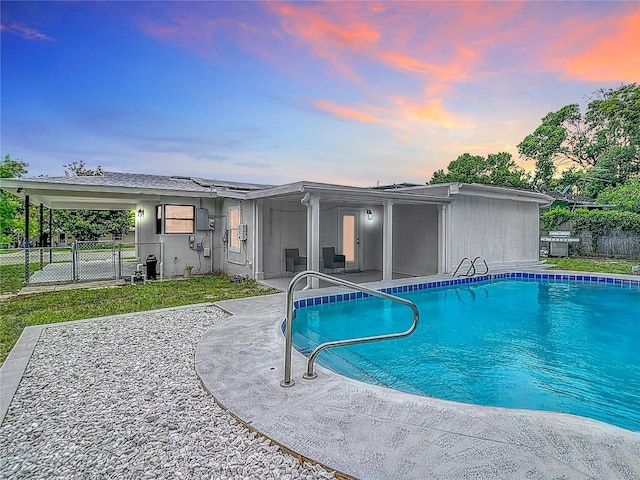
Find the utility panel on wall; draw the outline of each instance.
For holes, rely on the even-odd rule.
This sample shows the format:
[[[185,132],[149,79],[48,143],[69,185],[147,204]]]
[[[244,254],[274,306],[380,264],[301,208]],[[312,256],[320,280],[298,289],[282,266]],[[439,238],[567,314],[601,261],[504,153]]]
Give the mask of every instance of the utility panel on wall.
[[[240,241],[247,241],[248,237],[248,225],[246,224],[239,224],[238,229],[238,237]]]
[[[197,208],[195,218],[195,226],[196,230],[200,231],[205,230],[209,230],[209,216],[208,209],[204,208]]]

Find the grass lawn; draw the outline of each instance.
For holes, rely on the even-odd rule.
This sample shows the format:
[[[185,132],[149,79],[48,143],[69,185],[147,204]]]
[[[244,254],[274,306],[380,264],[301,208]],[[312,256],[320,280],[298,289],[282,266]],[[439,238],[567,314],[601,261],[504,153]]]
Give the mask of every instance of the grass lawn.
[[[29,326],[97,317],[185,305],[268,294],[277,292],[252,281],[232,284],[226,276],[203,276],[185,280],[177,280],[99,289],[81,289],[50,292],[12,297],[0,303],[0,362],[4,361],[25,327]]]
[[[24,265],[20,264],[15,265],[4,265],[0,266],[0,293],[6,293],[18,290],[23,286],[24,276]]]
[[[631,267],[635,265],[640,265],[640,260],[604,259],[606,258],[586,258],[570,257],[568,258],[547,258],[546,260],[548,265],[552,266],[552,268],[562,270],[583,271],[622,274],[631,274]]]

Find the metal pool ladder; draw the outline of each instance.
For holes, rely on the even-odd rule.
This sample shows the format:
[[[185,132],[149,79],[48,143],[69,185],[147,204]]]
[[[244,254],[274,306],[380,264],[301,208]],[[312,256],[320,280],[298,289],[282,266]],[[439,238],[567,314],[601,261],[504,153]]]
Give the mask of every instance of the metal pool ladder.
[[[301,279],[308,277],[318,278],[330,283],[344,286],[367,293],[371,295],[407,305],[413,310],[413,322],[409,329],[403,332],[381,335],[364,337],[326,342],[317,346],[310,355],[307,364],[307,370],[302,378],[309,379],[317,378],[314,372],[314,362],[320,352],[329,348],[404,337],[410,335],[417,327],[419,320],[419,312],[417,306],[409,300],[363,286],[322,273],[308,270],[299,273],[291,279],[287,293],[287,312],[285,334],[285,355],[284,378],[279,384],[283,387],[291,387],[295,383],[291,376],[292,339],[293,303],[293,294],[295,286]]]
[[[470,266],[465,274],[461,274],[460,276],[466,276],[468,277],[476,275],[476,262],[481,260],[484,265],[485,269],[484,275],[489,274],[489,268],[485,259],[481,256],[477,256],[472,260],[468,257],[464,257],[459,263],[452,276],[455,277],[458,272],[465,261],[470,262]]]

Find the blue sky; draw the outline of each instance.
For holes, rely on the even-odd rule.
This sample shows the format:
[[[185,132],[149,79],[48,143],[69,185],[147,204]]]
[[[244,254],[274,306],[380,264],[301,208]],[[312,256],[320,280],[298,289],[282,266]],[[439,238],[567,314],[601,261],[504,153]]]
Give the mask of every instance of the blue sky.
[[[275,184],[306,180],[367,186],[405,181],[421,183],[464,152],[482,155],[507,151],[526,169],[534,166],[518,158],[516,145],[537,127],[544,115],[572,102],[585,105],[593,91],[640,81],[640,2],[331,2],[1,2],[1,153],[29,163],[29,176],[63,174],[63,165],[82,160],[90,167],[127,172],[187,175]]]

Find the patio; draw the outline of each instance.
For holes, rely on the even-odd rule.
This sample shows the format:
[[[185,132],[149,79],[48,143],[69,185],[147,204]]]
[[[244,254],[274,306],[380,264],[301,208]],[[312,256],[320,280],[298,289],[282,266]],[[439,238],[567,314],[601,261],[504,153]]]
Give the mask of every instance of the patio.
[[[305,458],[310,458],[357,478],[395,479],[436,478],[473,478],[496,479],[529,478],[605,478],[634,479],[640,477],[640,434],[599,422],[567,414],[478,406],[413,395],[352,380],[316,365],[317,379],[305,380],[300,377],[306,368],[306,358],[293,350],[293,388],[282,388],[284,339],[280,327],[284,316],[285,294],[252,299],[223,301],[217,304],[233,315],[228,321],[220,322],[206,332],[196,351],[196,371],[206,387],[217,401],[246,424]],[[367,286],[381,288],[381,284]]]

